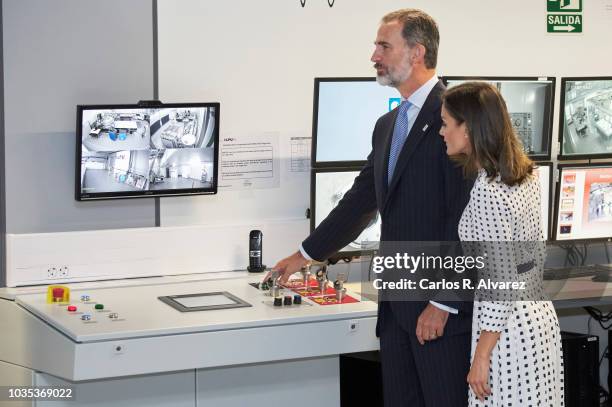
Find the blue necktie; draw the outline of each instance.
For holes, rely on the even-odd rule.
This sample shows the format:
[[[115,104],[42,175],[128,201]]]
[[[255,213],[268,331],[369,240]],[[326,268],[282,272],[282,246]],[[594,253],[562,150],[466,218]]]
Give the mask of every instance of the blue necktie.
[[[407,112],[411,105],[411,103],[406,100],[401,103],[395,124],[390,149],[388,169],[388,185],[390,185],[397,161],[403,146],[408,136],[408,119]]]

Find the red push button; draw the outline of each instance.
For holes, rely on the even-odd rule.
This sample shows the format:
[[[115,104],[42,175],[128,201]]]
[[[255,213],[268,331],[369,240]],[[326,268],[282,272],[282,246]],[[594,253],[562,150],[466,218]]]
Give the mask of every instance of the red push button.
[[[77,307],[73,305],[71,305],[67,307],[67,309],[69,312],[73,312],[77,311]]]
[[[57,288],[53,288],[52,292],[53,300],[56,302],[60,302],[63,300],[64,294],[64,289],[60,287],[55,287]]]
[[[62,303],[68,305],[70,298],[70,289],[66,286],[51,285],[47,287],[46,304],[52,304],[50,303],[58,304]]]

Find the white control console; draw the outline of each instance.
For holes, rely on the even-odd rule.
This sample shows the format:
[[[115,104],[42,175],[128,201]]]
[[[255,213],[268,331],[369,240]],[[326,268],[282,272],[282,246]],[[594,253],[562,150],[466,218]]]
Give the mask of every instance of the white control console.
[[[256,227],[268,236],[263,262],[270,264],[294,250],[308,231],[308,222],[302,220],[254,225],[173,227],[15,235],[7,235],[7,288],[0,289],[0,386],[45,386],[74,387],[77,400],[57,401],[31,400],[17,403],[18,407],[113,407],[117,406],[180,407],[216,406],[220,407],[277,406],[310,407],[315,399],[318,407],[337,407],[340,403],[339,354],[379,349],[375,331],[377,305],[339,287],[341,296],[300,294],[294,290],[274,290],[275,298],[248,284],[259,283],[263,276],[232,271],[247,266],[248,232]],[[47,303],[47,284],[65,283],[70,289],[70,301]]]
[[[314,300],[302,296],[301,304],[275,306],[269,294],[248,284],[260,281],[261,275],[252,276],[237,272],[238,278],[180,282],[172,281],[147,285],[143,279],[138,286],[106,288],[72,288],[70,303],[46,303],[46,292],[15,294],[12,299],[0,300],[0,319],[7,325],[0,328],[0,360],[72,381],[90,380],[126,376],[317,357],[377,349],[378,341],[375,335],[376,303],[361,299],[357,293],[349,293],[357,302],[343,304],[321,305]],[[235,308],[182,312],[159,299],[165,296],[182,297],[186,295],[228,292],[248,305]],[[285,289],[281,296],[295,296],[296,292]],[[186,305],[194,302],[182,300]]]

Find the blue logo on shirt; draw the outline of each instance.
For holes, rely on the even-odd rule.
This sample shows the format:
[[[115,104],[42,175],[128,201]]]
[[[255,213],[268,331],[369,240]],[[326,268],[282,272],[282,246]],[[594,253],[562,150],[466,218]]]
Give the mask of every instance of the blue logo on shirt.
[[[389,111],[393,110],[401,104],[401,98],[389,98]]]

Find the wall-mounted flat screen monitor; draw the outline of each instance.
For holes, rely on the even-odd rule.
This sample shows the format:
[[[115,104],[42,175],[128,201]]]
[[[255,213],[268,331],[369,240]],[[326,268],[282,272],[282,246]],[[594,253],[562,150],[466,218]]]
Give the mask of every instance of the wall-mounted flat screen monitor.
[[[559,179],[556,196],[554,229],[555,235],[555,240],[574,240],[607,239],[612,238],[612,164],[572,165],[563,165],[559,166]]]
[[[549,238],[551,210],[552,184],[552,163],[538,163],[535,172],[540,182],[541,201],[541,215],[544,240],[548,240]]]
[[[213,194],[217,192],[219,121],[219,103],[192,103],[188,104],[165,104],[153,107],[142,107],[135,105],[77,105],[76,189],[75,196],[78,201],[86,200],[174,195]]]
[[[351,167],[346,168],[329,168],[313,169],[311,192],[311,230],[314,230],[329,214],[338,204],[345,194],[351,187],[361,168]],[[340,250],[340,257],[344,254],[349,254],[357,255],[361,253],[366,253],[377,249],[380,239],[381,226],[380,215],[376,213],[364,230],[354,241],[349,243],[346,247]]]
[[[448,88],[470,81],[485,81],[495,86],[500,92],[506,103],[509,112],[512,125],[516,133],[521,140],[525,151],[530,157],[536,160],[549,160],[551,155],[551,143],[554,101],[555,77],[488,77],[466,76],[443,76],[443,81]]]
[[[312,167],[354,165],[365,161],[372,148],[372,134],[375,124],[379,117],[393,109],[401,103],[401,96],[395,88],[379,85],[373,77],[371,78],[315,78],[314,89]]]
[[[612,157],[612,77],[601,77],[597,78],[561,78],[561,99],[559,133],[560,151],[559,158],[564,159],[605,158]]]

